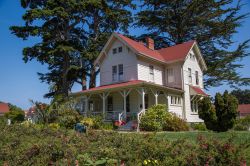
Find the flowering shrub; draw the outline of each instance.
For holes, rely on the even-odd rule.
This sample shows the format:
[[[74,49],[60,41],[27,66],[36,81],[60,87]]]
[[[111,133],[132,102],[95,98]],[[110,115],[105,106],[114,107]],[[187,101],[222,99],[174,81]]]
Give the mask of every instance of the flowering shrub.
[[[57,130],[61,127],[60,126],[58,123],[50,123],[48,126],[52,129]]]
[[[177,135],[175,139],[170,141],[168,134],[178,134],[176,133],[147,134],[127,133],[123,133],[99,131],[90,130],[88,135],[78,133],[72,130],[67,130],[61,127],[57,130],[53,130],[47,126],[40,128],[32,126],[27,127],[22,125],[12,125],[10,126],[0,126],[0,165],[30,165],[74,165],[95,165],[99,164],[106,165],[172,165],[170,166],[189,165],[243,165],[250,160],[249,151],[249,139],[250,133],[245,132],[245,135],[238,135],[237,145],[235,138],[225,139],[225,133],[220,134],[209,132],[205,132],[195,140],[193,137],[186,138],[185,136]],[[193,134],[187,132],[187,136]],[[210,139],[206,136],[211,136]]]
[[[85,117],[81,120],[81,124],[82,124],[90,128],[92,128],[94,124],[94,120],[91,118]]]

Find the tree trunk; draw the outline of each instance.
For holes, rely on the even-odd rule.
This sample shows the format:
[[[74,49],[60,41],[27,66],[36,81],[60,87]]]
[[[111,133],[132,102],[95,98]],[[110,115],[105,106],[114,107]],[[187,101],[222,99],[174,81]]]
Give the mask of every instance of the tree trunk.
[[[82,90],[86,90],[87,89],[86,80],[86,75],[87,74],[83,73],[82,80]]]
[[[96,87],[96,78],[97,72],[95,71],[95,67],[92,67],[90,73],[90,79],[89,88],[93,88]]]

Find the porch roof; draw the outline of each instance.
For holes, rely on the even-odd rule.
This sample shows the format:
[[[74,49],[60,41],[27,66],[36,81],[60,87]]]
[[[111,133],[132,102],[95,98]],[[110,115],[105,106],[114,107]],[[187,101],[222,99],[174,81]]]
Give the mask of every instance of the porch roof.
[[[136,87],[150,86],[152,87],[164,89],[181,93],[183,93],[183,90],[160,85],[153,83],[148,82],[140,80],[134,80],[130,81],[118,83],[106,85],[101,86],[89,89],[74,93],[71,94],[74,95],[86,94],[102,92],[109,90],[113,90],[112,91],[116,90],[129,88]]]
[[[204,92],[201,88],[193,86],[190,86],[190,94],[193,95],[197,95],[206,96],[210,96]]]

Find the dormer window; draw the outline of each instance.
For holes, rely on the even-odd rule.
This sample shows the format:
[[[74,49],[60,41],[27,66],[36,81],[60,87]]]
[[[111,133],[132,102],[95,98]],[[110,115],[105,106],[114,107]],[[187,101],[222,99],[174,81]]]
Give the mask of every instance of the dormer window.
[[[113,50],[113,54],[116,54],[117,52],[117,48],[114,48]]]
[[[118,50],[119,53],[123,52],[122,51],[122,47],[119,47]]]

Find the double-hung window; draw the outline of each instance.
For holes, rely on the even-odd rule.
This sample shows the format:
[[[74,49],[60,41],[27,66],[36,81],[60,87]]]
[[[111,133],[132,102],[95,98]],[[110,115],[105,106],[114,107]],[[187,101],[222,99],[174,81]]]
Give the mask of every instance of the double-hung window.
[[[150,65],[149,68],[149,78],[151,82],[154,82],[154,66]]]
[[[192,72],[191,68],[188,68],[188,81],[191,85],[192,81]]]
[[[119,64],[118,67],[118,79],[119,81],[123,81],[124,77],[123,66],[123,64]]]
[[[117,66],[112,66],[112,81],[115,82],[117,81]]]
[[[122,51],[122,47],[118,47],[118,52],[121,53]]]
[[[196,81],[196,85],[199,85],[199,75],[197,70],[195,73]]]

